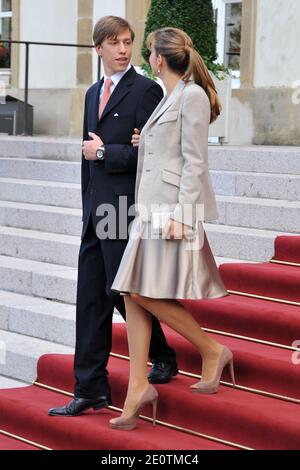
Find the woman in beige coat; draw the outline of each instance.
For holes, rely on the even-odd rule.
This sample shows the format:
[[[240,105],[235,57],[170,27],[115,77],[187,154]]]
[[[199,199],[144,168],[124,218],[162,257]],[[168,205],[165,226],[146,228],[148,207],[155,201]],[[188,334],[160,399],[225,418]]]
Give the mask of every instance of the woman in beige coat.
[[[112,289],[125,295],[130,363],[130,374],[126,400],[121,417],[110,420],[110,426],[115,429],[134,429],[141,409],[147,403],[153,403],[153,422],[155,423],[157,400],[157,390],[147,382],[147,364],[151,332],[151,313],[190,341],[198,350],[202,359],[202,380],[191,387],[191,391],[198,393],[213,393],[217,392],[224,367],[229,365],[234,383],[232,352],[228,348],[218,343],[207,335],[192,316],[176,299],[189,299],[218,298],[227,295],[207,240],[202,223],[217,218],[216,202],[208,170],[208,126],[220,113],[220,106],[214,84],[201,57],[195,50],[189,36],[177,28],[164,28],[150,34],[147,45],[151,51],[150,62],[153,72],[162,79],[167,93],[149,119],[141,133],[136,129],[131,142],[139,147],[136,189],[136,215],[131,227],[129,241],[113,284]]]

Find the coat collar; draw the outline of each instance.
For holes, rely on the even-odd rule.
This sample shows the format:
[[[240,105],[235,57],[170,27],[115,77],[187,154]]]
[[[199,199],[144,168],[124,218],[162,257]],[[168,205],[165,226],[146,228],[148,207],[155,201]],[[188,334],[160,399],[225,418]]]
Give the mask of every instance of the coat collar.
[[[180,79],[172,92],[169,96],[165,96],[154,111],[152,115],[150,117],[145,127],[147,126],[147,127],[151,125],[155,122],[175,103],[178,98],[182,93],[187,84],[181,79]]]

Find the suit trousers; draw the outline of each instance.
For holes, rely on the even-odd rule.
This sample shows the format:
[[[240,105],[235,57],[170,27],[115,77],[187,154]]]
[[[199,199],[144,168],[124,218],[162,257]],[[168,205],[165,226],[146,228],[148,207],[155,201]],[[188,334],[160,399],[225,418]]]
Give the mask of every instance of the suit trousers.
[[[110,396],[110,389],[108,378],[107,364],[112,345],[112,319],[114,308],[118,310],[124,319],[126,319],[124,299],[121,295],[112,292],[110,288],[116,274],[127,244],[127,240],[101,240],[97,237],[91,215],[82,240],[79,253],[76,310],[76,342],[74,362],[75,388],[74,392],[75,397],[88,398],[94,398],[104,395]],[[152,315],[152,334],[149,354],[152,361],[175,361],[175,351],[169,347],[159,322],[156,318]]]

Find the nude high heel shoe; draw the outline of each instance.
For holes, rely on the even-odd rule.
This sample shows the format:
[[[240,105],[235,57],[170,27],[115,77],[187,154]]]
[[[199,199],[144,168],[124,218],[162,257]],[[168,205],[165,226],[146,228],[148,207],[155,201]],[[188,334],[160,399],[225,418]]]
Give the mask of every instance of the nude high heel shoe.
[[[202,381],[202,380],[195,384],[191,386],[192,392],[197,393],[208,394],[212,394],[217,392],[219,388],[222,374],[223,371],[226,366],[230,366],[230,373],[232,382],[234,386],[236,385],[235,381],[233,361],[233,355],[231,351],[230,351],[225,345],[220,357],[219,362],[214,379],[207,381]]]
[[[149,403],[152,403],[153,413],[153,426],[155,426],[156,422],[157,405],[158,399],[158,394],[156,390],[150,383],[146,390],[137,404],[134,413],[130,417],[126,418],[119,417],[110,420],[109,424],[112,429],[125,430],[132,430],[136,428],[138,418],[141,411],[144,406]]]

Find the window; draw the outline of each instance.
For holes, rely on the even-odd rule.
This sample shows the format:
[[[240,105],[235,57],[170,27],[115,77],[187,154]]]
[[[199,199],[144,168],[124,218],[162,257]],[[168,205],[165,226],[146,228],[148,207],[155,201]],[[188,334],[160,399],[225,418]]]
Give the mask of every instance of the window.
[[[11,67],[11,53],[10,55],[11,48],[10,44],[2,41],[2,39],[11,39],[11,32],[12,10],[12,0],[0,0],[0,69],[7,69]]]
[[[232,71],[232,88],[239,88],[240,84],[240,59],[241,37],[242,11],[242,1],[234,0],[212,0],[215,13],[215,19],[217,30],[217,47],[218,61],[223,63]]]
[[[240,57],[241,35],[242,6],[242,2],[237,3],[226,3],[225,16],[225,41],[224,60],[224,64],[233,71],[240,71]]]

